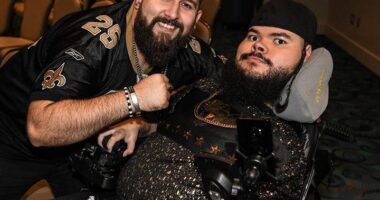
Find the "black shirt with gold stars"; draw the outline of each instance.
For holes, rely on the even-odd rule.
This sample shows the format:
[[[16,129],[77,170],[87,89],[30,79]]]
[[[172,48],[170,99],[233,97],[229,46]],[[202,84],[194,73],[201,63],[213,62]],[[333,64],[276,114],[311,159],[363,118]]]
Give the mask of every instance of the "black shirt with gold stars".
[[[195,155],[201,154],[215,157],[232,166],[237,160],[238,156],[236,151],[238,144],[236,118],[266,119],[270,121],[273,139],[273,162],[274,170],[273,174],[277,179],[259,181],[256,185],[256,191],[258,199],[300,199],[308,185],[308,181],[312,174],[312,155],[311,140],[307,135],[317,133],[313,128],[313,124],[290,123],[280,119],[273,114],[270,109],[260,106],[244,106],[234,102],[225,102],[217,86],[211,81],[203,79],[192,86],[184,89],[171,99],[171,104],[167,110],[168,114],[161,119],[158,128],[158,133],[147,139],[125,166],[120,174],[118,194],[123,199],[207,199],[207,194],[203,189],[202,175],[195,164]]]

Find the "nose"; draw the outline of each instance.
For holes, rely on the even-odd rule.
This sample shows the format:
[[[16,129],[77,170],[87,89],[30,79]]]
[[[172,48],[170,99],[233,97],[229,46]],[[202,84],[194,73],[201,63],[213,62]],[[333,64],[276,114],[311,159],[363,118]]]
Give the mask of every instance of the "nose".
[[[253,42],[255,43],[252,45],[252,49],[253,51],[263,53],[263,54],[267,52],[268,48],[266,46],[263,42],[263,41],[260,40],[260,41]]]
[[[173,1],[173,3],[167,7],[167,10],[166,8],[165,13],[166,17],[170,18],[171,19],[177,19],[179,14],[179,3],[177,3]]]

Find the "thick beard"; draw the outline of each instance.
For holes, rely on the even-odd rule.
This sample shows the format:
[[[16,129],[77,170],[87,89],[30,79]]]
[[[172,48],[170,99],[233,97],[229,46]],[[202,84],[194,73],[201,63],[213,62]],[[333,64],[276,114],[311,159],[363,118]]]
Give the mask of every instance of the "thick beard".
[[[189,34],[182,36],[183,32],[183,25],[176,20],[172,20],[160,17],[155,17],[149,26],[146,17],[143,16],[141,7],[138,11],[134,25],[135,41],[140,51],[143,55],[147,63],[151,66],[157,68],[162,68],[168,66],[171,61],[177,56],[179,50],[187,44]],[[171,24],[180,29],[178,35],[174,39],[170,39],[168,35],[162,34],[158,37],[155,36],[153,32],[153,26],[158,22],[162,22]]]
[[[253,76],[246,75],[246,73],[238,65],[235,61],[235,64],[231,64],[225,67],[223,74],[222,80],[223,96],[227,101],[232,102],[237,102],[246,106],[251,105],[255,105],[260,106],[266,103],[273,104],[279,97],[283,89],[294,73],[290,73],[282,68],[278,67],[274,68],[270,68],[267,74],[263,75]]]

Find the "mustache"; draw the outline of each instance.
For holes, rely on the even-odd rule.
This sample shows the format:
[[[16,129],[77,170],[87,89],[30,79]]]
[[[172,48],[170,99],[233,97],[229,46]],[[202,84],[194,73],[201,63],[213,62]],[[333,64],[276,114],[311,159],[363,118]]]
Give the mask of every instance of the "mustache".
[[[262,60],[268,65],[271,66],[273,66],[273,64],[271,60],[265,57],[260,53],[252,52],[248,53],[244,53],[240,56],[239,60],[242,61],[247,59],[252,56],[254,56],[261,59]]]
[[[152,23],[152,26],[157,23],[160,22],[171,25],[175,27],[180,29],[182,31],[184,29],[184,25],[182,23],[175,19],[170,19],[163,17],[158,17],[160,16],[156,17],[152,20],[151,25]]]

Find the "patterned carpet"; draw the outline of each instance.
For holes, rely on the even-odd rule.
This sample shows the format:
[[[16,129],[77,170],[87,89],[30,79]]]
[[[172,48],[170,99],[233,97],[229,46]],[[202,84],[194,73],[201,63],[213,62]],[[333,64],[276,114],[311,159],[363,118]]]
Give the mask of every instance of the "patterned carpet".
[[[332,176],[325,179],[321,187],[319,188],[323,199],[368,200],[380,200],[380,102],[378,98],[380,97],[380,78],[366,68],[360,63],[325,37],[319,37],[316,42],[316,46],[324,46],[332,53],[334,62],[334,72],[333,77],[330,83],[330,101],[327,109],[323,117],[326,120],[349,127],[354,134],[356,140],[352,142],[346,142],[332,138],[326,135],[322,136],[320,146],[321,149],[327,149],[332,155],[335,167]]]
[[[334,72],[330,84],[330,100],[326,111],[322,118],[326,121],[348,127],[351,133],[350,137],[355,140],[350,142],[325,134],[321,137],[320,144],[320,149],[326,150],[330,153],[334,168],[329,176],[325,178],[319,188],[321,199],[346,200],[380,200],[380,102],[378,98],[380,97],[380,78],[370,71],[346,52],[340,48],[327,38],[323,36],[317,36],[314,47],[324,47],[330,51],[333,57],[334,63]],[[245,31],[237,30],[229,30],[225,28],[217,27],[214,33],[214,38],[212,46],[220,53],[229,58],[233,58],[237,46],[244,36]]]

